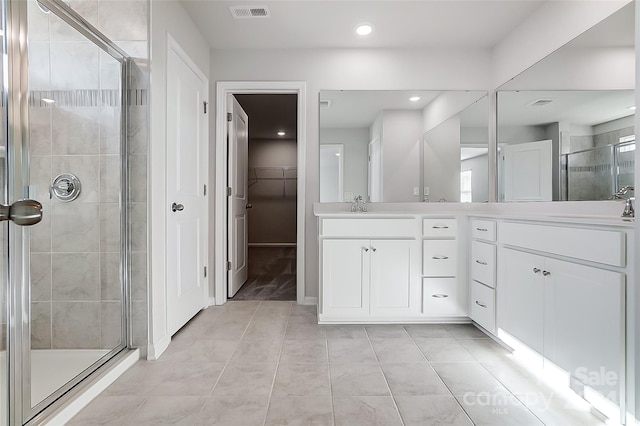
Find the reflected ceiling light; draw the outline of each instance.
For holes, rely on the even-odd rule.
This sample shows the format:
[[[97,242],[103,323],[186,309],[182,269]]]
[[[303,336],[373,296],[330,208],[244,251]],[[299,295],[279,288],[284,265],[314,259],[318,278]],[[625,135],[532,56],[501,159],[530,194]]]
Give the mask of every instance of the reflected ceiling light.
[[[373,29],[372,25],[368,23],[361,23],[356,26],[354,30],[357,35],[362,36],[366,36],[372,33]]]
[[[636,106],[634,105],[627,107],[627,109],[632,110],[636,110]]]
[[[55,103],[55,100],[48,98],[41,98],[42,102],[46,103],[47,104],[51,104]]]
[[[340,153],[335,153],[335,155],[339,157],[340,155]]]
[[[277,134],[279,136],[284,136],[287,134],[283,131],[278,131]]]
[[[413,96],[408,99],[412,102],[416,102],[420,100],[421,98],[418,96]]]

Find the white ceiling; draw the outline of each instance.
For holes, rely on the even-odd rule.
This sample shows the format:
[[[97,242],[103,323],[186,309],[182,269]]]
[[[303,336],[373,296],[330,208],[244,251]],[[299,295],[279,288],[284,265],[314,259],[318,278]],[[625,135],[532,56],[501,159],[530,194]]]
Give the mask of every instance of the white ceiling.
[[[544,125],[554,122],[566,122],[576,125],[591,126],[635,114],[627,107],[635,105],[634,90],[620,90],[616,91],[541,91],[499,92],[498,97],[498,120],[500,126]],[[544,106],[530,106],[533,101],[544,98],[555,100]]]
[[[320,107],[320,127],[325,128],[369,128],[382,110],[421,110],[441,93],[441,91],[320,91],[320,101],[330,101],[330,107]],[[414,103],[408,99],[413,96],[419,96],[420,100]]]
[[[187,11],[213,49],[259,48],[424,48],[490,48],[494,46],[518,26],[528,16],[542,5],[547,0],[381,0],[377,1],[351,0],[259,1],[181,0]],[[230,5],[268,6],[271,18],[234,19],[229,9]],[[374,25],[374,33],[365,38],[356,36],[353,31],[354,27],[361,22],[368,22]]]

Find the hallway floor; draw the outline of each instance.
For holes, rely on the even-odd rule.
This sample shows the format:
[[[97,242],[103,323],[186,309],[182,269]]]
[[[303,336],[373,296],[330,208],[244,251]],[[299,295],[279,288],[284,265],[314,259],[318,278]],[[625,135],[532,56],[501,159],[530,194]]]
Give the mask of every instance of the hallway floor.
[[[347,425],[351,426],[436,425],[594,425],[602,423],[590,413],[585,403],[574,394],[560,395],[524,370],[511,358],[510,353],[472,325],[419,325],[317,326],[315,307],[273,301],[233,301],[219,307],[211,307],[199,314],[174,336],[170,346],[158,361],[139,361],[70,422],[75,425],[157,425],[161,424],[246,426],[255,425]]]
[[[236,294],[232,300],[263,300],[296,301],[296,247],[249,247],[248,252],[248,280]]]

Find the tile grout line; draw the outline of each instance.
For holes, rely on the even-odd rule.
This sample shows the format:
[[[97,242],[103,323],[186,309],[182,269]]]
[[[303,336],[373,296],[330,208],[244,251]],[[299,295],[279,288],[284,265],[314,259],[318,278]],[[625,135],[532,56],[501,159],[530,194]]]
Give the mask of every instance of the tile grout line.
[[[289,324],[289,318],[291,314],[291,310],[293,305],[291,302],[289,305],[289,310],[287,315],[287,319],[281,345],[276,364],[276,367],[272,381],[271,387],[268,398],[267,408],[264,415],[263,426],[266,426],[267,417],[268,415],[269,409],[271,405],[273,395],[273,391],[275,384],[276,379],[280,365],[280,361],[282,354],[283,349],[286,338],[286,334]],[[260,306],[265,302],[261,301]]]

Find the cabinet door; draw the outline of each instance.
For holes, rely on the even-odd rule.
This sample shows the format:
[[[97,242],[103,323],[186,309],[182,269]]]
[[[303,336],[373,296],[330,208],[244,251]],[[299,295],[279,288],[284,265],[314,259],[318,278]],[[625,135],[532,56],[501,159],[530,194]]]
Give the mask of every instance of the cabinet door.
[[[589,385],[604,395],[617,402],[621,373],[624,321],[624,274],[562,261],[547,259],[545,266],[545,311],[544,344],[546,357],[584,383]]]
[[[539,353],[543,354],[543,323],[544,301],[544,280],[542,274],[545,258],[509,249],[503,249],[501,259],[503,274],[503,279],[499,286],[500,304],[498,312],[500,327],[513,336]]]
[[[323,240],[322,247],[322,308],[321,317],[332,317],[349,318],[354,317],[363,318],[369,314],[369,278],[370,240],[333,240]]]
[[[371,245],[371,275],[370,282],[371,286],[370,311],[373,316],[395,316],[409,314],[414,315],[419,313],[420,300],[419,283],[420,272],[419,265],[420,259],[419,255],[418,242],[411,240],[372,240]]]

